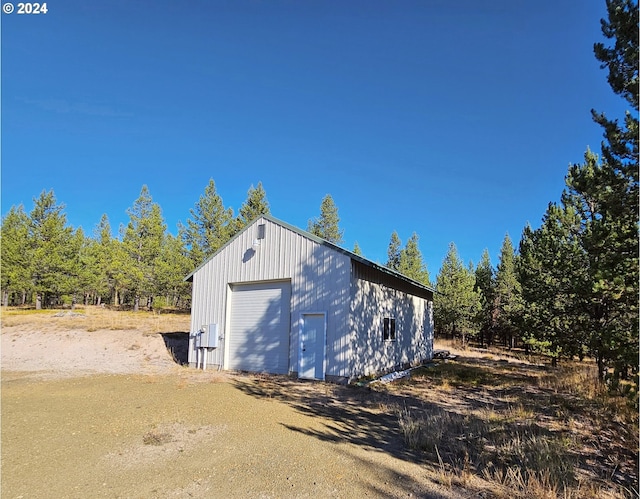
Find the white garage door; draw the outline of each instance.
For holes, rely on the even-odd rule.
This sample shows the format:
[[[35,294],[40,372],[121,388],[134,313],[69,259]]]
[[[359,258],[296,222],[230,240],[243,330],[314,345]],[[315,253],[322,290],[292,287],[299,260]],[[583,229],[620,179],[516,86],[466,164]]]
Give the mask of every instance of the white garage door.
[[[237,285],[232,286],[230,328],[227,338],[229,345],[229,360],[228,365],[230,369],[281,374],[288,374],[289,366],[290,297],[290,282],[266,282],[262,283]]]

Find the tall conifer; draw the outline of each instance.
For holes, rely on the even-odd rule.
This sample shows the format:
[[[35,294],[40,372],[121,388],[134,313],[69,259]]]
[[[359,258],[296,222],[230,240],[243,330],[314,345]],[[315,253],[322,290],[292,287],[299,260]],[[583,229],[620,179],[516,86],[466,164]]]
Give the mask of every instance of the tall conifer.
[[[338,209],[331,195],[327,194],[322,200],[320,208],[320,215],[319,217],[309,221],[307,231],[336,245],[342,245],[343,241],[344,230],[340,229],[339,225],[340,219],[338,213]]]
[[[511,240],[508,234],[506,234],[501,248],[500,259],[496,274],[496,292],[497,326],[505,345],[510,347],[514,346],[514,343],[518,336],[523,308],[521,284],[518,278],[516,267],[516,257],[514,248]]]
[[[131,293],[134,299],[134,311],[139,310],[141,296],[152,297],[156,289],[154,266],[155,260],[161,249],[166,228],[159,205],[153,202],[147,186],[144,185],[138,198],[127,212],[130,218],[129,222],[124,231],[123,242],[126,258],[126,265],[130,278]]]
[[[436,279],[436,294],[434,298],[434,318],[439,332],[447,333],[455,337],[461,337],[464,346],[470,336],[475,336],[478,330],[477,323],[478,313],[480,309],[480,294],[475,288],[475,276],[472,266],[467,269],[459,258],[455,244],[451,242]]]
[[[28,244],[29,226],[29,218],[21,204],[17,207],[12,206],[7,214],[3,219],[0,233],[1,261],[1,270],[0,274],[2,291],[2,303],[5,307],[9,304],[10,294],[18,293],[22,294],[21,304],[26,297],[26,293],[31,287],[31,277],[29,269],[32,261],[29,253],[30,249]]]
[[[240,231],[256,218],[261,215],[270,214],[270,206],[266,196],[266,193],[262,185],[260,181],[255,189],[252,184],[249,190],[245,201],[238,211],[236,232]]]
[[[180,233],[187,249],[193,266],[199,265],[212,255],[229,240],[234,231],[233,209],[224,207],[222,198],[217,192],[214,180],[210,179],[204,193],[190,211],[190,217],[185,225],[180,225]]]
[[[607,0],[608,19],[601,21],[604,36],[613,42],[612,47],[596,42],[594,49],[596,57],[608,71],[608,80],[614,93],[623,97],[632,108],[626,114],[622,124],[592,110],[594,120],[604,128],[601,158],[587,149],[583,164],[570,165],[566,180],[566,186],[559,206],[551,205],[539,230],[524,229],[522,272],[530,324],[537,321],[529,312],[537,308],[542,315],[547,310],[554,311],[547,326],[530,329],[537,335],[529,341],[547,343],[562,355],[583,355],[586,351],[596,358],[601,379],[608,373],[614,382],[638,370],[638,347],[639,343],[638,314],[639,283],[638,238],[638,4],[629,0]],[[555,275],[558,268],[565,270],[562,275]]]
[[[426,285],[430,285],[430,277],[426,265],[423,260],[418,244],[419,239],[418,235],[414,232],[407,242],[405,248],[400,251],[398,268],[398,272],[416,281]]]
[[[36,294],[36,310],[49,303],[48,297],[56,301],[61,294],[68,291],[67,282],[64,276],[69,272],[69,249],[74,229],[68,226],[63,204],[58,204],[53,190],[48,192],[43,191],[38,198],[34,200],[34,207],[30,214],[30,228],[28,236],[30,257],[31,261],[29,265],[33,288]]]
[[[400,265],[401,245],[401,241],[395,229],[391,235],[391,236],[387,252],[388,258],[385,266],[398,272]]]
[[[489,252],[485,249],[478,265],[475,270],[476,283],[475,288],[480,294],[481,307],[480,316],[480,323],[481,343],[484,343],[485,338],[490,345],[492,341],[496,323],[496,292],[495,271],[491,263]]]

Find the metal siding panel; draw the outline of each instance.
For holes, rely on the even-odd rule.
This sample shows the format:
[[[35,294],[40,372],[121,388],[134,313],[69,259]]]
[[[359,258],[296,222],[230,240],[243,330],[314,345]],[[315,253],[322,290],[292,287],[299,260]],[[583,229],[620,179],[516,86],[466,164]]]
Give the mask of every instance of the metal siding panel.
[[[432,357],[432,345],[433,337],[432,316],[425,316],[426,311],[431,310],[431,301],[364,279],[364,277],[369,277],[368,272],[355,272],[353,277],[351,317],[352,327],[356,333],[356,351],[353,375],[370,374],[385,371],[406,363],[414,364]],[[386,342],[382,339],[381,322],[384,316],[396,317],[397,337],[396,341]]]
[[[329,311],[327,341],[331,361],[327,367],[327,373],[336,376],[349,377],[351,354],[351,344],[348,340],[350,335],[349,322],[350,292],[349,294],[350,284],[351,262],[350,258],[337,252],[331,251],[328,255],[330,259],[330,264],[326,273],[325,284],[327,288],[325,293],[326,306]]]

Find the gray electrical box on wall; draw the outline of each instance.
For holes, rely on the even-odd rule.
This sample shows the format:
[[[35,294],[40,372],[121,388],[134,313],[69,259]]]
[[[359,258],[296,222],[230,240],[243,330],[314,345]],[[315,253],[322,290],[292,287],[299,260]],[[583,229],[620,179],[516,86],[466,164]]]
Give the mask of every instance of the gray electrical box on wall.
[[[206,348],[218,348],[218,324],[210,324],[202,327],[202,332],[200,338],[200,343],[197,347]]]
[[[208,329],[208,346],[211,348],[217,348],[218,346],[218,324],[209,324]]]

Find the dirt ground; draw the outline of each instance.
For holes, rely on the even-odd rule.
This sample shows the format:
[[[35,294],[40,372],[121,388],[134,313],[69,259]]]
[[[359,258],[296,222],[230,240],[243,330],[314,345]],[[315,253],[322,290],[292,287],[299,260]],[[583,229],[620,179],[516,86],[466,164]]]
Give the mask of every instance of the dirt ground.
[[[136,330],[86,330],[70,328],[74,316],[53,317],[48,326],[23,324],[2,328],[2,475],[1,494],[3,498],[95,497],[132,498],[165,497],[428,497],[439,498],[470,497],[467,491],[441,487],[430,479],[426,469],[405,450],[396,420],[374,401],[368,401],[361,390],[320,383],[305,383],[280,377],[275,385],[271,377],[230,375],[181,367],[174,359],[183,360],[186,333],[146,334]]]
[[[451,498],[528,497],[527,493],[513,493],[494,479],[487,482],[479,471],[470,470],[453,452],[468,436],[468,425],[499,420],[505,433],[540,427],[555,441],[567,441],[578,489],[567,497],[624,497],[638,485],[637,431],[575,395],[566,395],[555,385],[545,385],[546,368],[492,356],[459,360],[453,370],[446,369],[376,389],[300,381],[280,376],[230,374],[185,368],[188,316],[170,318],[168,323],[152,317],[143,328],[123,315],[107,316],[111,327],[102,329],[105,320],[67,312],[38,319],[3,316],[1,335],[1,498],[185,498],[392,497]],[[445,415],[437,457],[409,450],[403,437],[398,413]],[[556,497],[554,490],[544,491],[536,497]],[[482,455],[470,456],[480,462]]]

